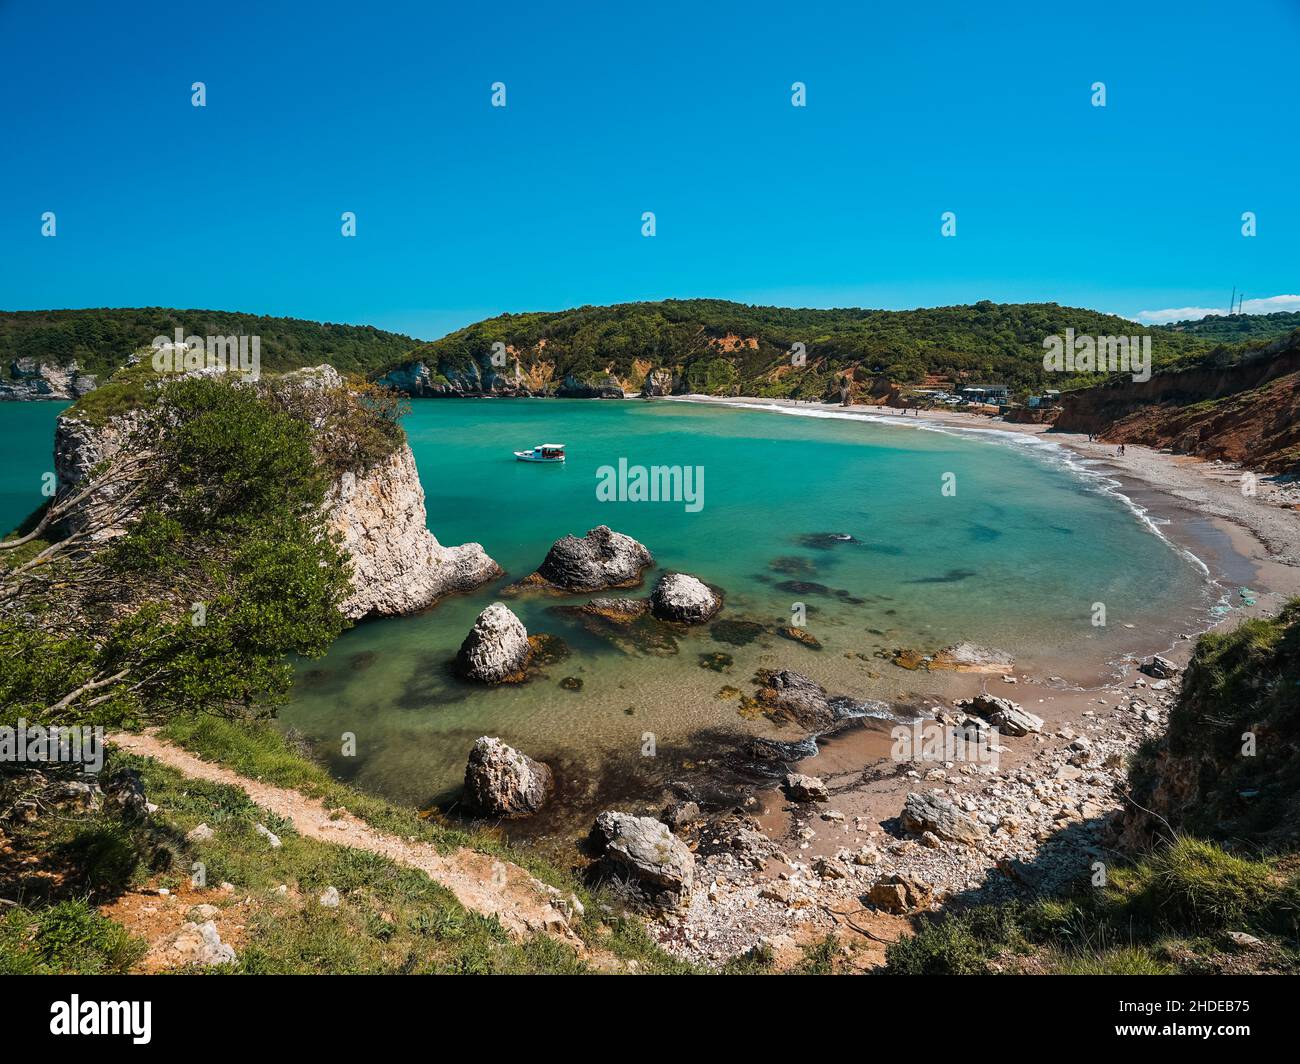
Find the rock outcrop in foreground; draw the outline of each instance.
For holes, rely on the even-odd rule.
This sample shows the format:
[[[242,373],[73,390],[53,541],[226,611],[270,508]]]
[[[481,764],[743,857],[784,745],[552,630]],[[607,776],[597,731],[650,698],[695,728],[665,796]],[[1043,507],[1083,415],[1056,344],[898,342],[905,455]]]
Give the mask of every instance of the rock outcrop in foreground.
[[[614,876],[625,881],[646,899],[661,907],[675,908],[687,901],[694,885],[695,857],[684,843],[673,834],[665,823],[650,817],[638,817],[606,810],[596,818],[593,837],[602,852],[606,869]]]
[[[221,940],[214,921],[210,919],[200,923],[189,921],[157,948],[155,953],[166,968],[209,967],[235,963],[237,959],[235,949]]]
[[[524,679],[531,649],[526,628],[516,615],[502,603],[496,601],[482,611],[460,648],[456,661],[456,672],[464,678],[487,683],[519,682]]]
[[[661,577],[650,598],[651,610],[658,619],[690,624],[698,624],[706,622],[718,612],[722,604],[721,598],[706,585],[695,577],[679,573],[669,573]]]
[[[537,571],[511,587],[512,592],[532,587],[546,587],[566,592],[583,593],[638,586],[641,582],[643,571],[653,565],[654,560],[648,549],[631,537],[602,525],[588,531],[584,537],[569,535],[555,542]]]
[[[503,817],[521,817],[537,812],[545,803],[553,787],[553,777],[549,768],[502,742],[499,738],[484,736],[477,739],[468,760],[465,776],[466,797],[470,805],[480,812]]]

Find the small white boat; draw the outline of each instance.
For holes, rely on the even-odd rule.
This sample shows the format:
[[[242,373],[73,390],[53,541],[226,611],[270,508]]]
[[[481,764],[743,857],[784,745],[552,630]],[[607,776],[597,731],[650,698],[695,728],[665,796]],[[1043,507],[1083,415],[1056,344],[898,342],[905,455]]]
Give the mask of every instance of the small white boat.
[[[544,463],[563,463],[565,459],[564,444],[547,443],[539,445],[528,451],[514,451],[515,456],[518,461]]]

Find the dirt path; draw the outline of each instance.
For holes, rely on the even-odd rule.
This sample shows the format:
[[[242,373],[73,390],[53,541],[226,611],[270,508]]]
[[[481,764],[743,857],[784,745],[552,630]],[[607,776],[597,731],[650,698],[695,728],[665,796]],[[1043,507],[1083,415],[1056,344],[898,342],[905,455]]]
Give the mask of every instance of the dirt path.
[[[433,880],[451,891],[464,907],[479,913],[496,916],[507,932],[518,939],[542,931],[568,943],[589,960],[591,954],[555,904],[557,893],[519,866],[463,847],[449,854],[440,853],[434,846],[381,832],[348,812],[328,810],[319,799],[308,798],[299,792],[252,780],[151,735],[115,734],[109,740],[120,749],[161,762],[189,777],[239,787],[258,805],[291,822],[300,835],[321,841],[366,850],[427,874]]]

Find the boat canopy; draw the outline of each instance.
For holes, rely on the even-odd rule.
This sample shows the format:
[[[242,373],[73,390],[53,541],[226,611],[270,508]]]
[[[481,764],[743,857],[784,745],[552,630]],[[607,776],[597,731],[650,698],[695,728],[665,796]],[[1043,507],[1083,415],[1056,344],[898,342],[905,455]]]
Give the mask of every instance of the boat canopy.
[[[539,449],[544,450],[563,450],[565,445],[560,443],[546,443],[541,445]]]

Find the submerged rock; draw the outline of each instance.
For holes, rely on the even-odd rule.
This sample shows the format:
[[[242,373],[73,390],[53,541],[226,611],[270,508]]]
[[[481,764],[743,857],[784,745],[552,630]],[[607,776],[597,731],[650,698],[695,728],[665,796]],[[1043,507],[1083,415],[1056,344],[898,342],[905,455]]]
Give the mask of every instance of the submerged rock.
[[[685,844],[673,834],[665,823],[650,817],[638,817],[606,810],[596,818],[592,837],[601,849],[605,866],[614,875],[627,879],[649,900],[662,907],[676,908],[687,900],[694,885],[695,858]]]
[[[930,660],[927,666],[932,670],[947,670],[969,672],[1008,673],[1014,668],[1014,660],[1011,654],[1000,650],[984,648],[968,642],[961,642],[938,651]]]
[[[588,531],[584,537],[568,535],[555,542],[537,571],[511,587],[512,592],[534,587],[546,587],[568,592],[595,592],[609,589],[633,587],[641,584],[643,571],[653,565],[654,560],[648,549],[631,537],[602,525]]]
[[[461,646],[456,661],[456,671],[464,678],[488,683],[518,682],[524,679],[531,649],[526,628],[516,615],[502,603],[496,602],[485,608],[479,615],[473,627]]]
[[[818,532],[805,534],[798,537],[798,542],[804,546],[814,549],[827,550],[845,544],[853,544],[858,542],[852,534],[841,532]]]
[[[732,655],[721,652],[699,653],[699,667],[718,672],[728,671],[734,663]]]
[[[722,606],[722,598],[701,581],[690,575],[679,573],[668,573],[661,577],[651,596],[650,605],[652,613],[660,619],[689,624],[703,623],[711,619]]]
[[[596,598],[578,608],[580,612],[618,622],[630,622],[645,614],[648,609],[648,604],[645,600],[622,597],[615,598]]]
[[[801,644],[813,650],[822,650],[822,645],[818,639],[805,629],[793,626],[784,625],[777,628],[776,633],[782,637]]]
[[[910,671],[914,671],[928,665],[929,658],[921,652],[912,648],[896,648],[887,656],[892,664]]]
[[[764,634],[768,629],[765,623],[750,620],[730,618],[716,621],[708,630],[713,640],[736,646],[748,645]]]
[[[809,559],[799,556],[782,556],[769,561],[769,568],[775,572],[790,575],[799,575],[812,574],[816,572],[816,565]]]
[[[571,652],[569,646],[561,637],[548,633],[539,633],[528,636],[530,653],[527,664],[530,672],[563,662],[569,657]]]
[[[484,736],[477,739],[468,759],[465,776],[466,797],[471,806],[481,812],[504,817],[526,816],[540,810],[553,787],[552,773],[547,766],[503,743],[499,738]]]
[[[578,606],[569,605],[554,607],[555,613],[574,618],[591,634],[607,641],[629,655],[671,656],[679,652],[676,635],[671,625],[651,616],[647,600],[624,598],[599,598]]]

